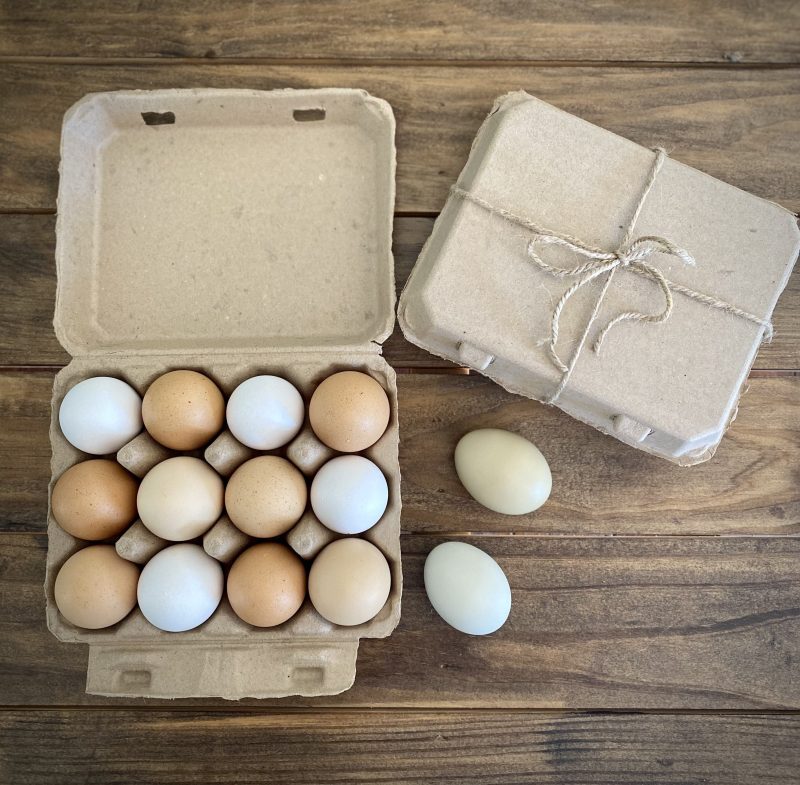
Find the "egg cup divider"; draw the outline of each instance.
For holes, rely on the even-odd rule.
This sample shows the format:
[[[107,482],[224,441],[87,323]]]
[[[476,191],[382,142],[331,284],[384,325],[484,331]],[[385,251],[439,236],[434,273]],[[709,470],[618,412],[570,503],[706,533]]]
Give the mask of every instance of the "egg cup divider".
[[[256,629],[237,618],[225,599],[206,624],[185,633],[166,633],[151,626],[137,609],[116,626],[98,631],[81,630],[63,620],[53,602],[53,586],[59,567],[84,544],[61,530],[48,509],[48,548],[45,587],[48,627],[59,640],[90,643],[86,692],[113,696],[258,698],[336,694],[352,686],[359,638],[388,636],[399,622],[402,587],[396,374],[379,353],[394,324],[394,287],[391,236],[394,193],[394,121],[389,105],[357,89],[259,91],[194,89],[107,93],[87,96],[66,113],[62,133],[56,257],[58,280],[55,333],[74,359],[55,377],[51,411],[52,483],[71,465],[88,457],[68,444],[58,429],[58,409],[66,391],[82,380],[99,374],[123,378],[142,394],[155,378],[172,369],[193,369],[211,376],[227,396],[242,380],[264,372],[284,377],[297,386],[307,404],[316,385],[336,371],[355,368],[375,377],[388,393],[392,411],[388,430],[365,454],[381,468],[389,484],[389,503],[383,518],[363,536],[382,550],[392,571],[392,589],[386,605],[373,620],[354,627],[336,627],[318,615],[308,599],[293,619],[273,629]],[[154,446],[162,460],[167,454],[143,433],[119,451],[124,466],[142,466]],[[233,469],[219,464],[228,448],[242,451],[231,443],[211,457],[223,474]],[[169,124],[148,125],[153,112],[173,119]]]
[[[204,451],[204,458],[223,478],[229,478],[240,465],[259,454],[257,451],[244,445],[235,438],[229,430],[225,429],[211,443]]]
[[[289,546],[297,555],[306,560],[313,560],[323,548],[332,542],[346,536],[333,531],[320,522],[312,510],[308,509],[297,523],[286,535],[286,541]]]
[[[159,552],[172,543],[152,533],[138,518],[115,542],[115,548],[119,556],[136,564],[143,565]]]
[[[255,542],[254,538],[243,532],[234,525],[224,512],[220,519],[202,536],[202,546],[206,553],[223,564],[231,564],[241,552]]]

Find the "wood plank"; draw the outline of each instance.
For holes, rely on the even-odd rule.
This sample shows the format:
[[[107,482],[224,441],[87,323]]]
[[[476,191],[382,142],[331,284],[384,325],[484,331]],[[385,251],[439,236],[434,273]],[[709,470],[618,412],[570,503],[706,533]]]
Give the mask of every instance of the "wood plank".
[[[52,390],[53,373],[43,372],[32,375],[17,373],[0,376],[0,430],[4,434],[0,448],[0,465],[17,467],[0,482],[1,516],[8,521],[9,527],[0,526],[0,530],[46,529],[47,490],[50,456],[49,440],[50,394]],[[18,453],[13,457],[10,448],[13,443]]]
[[[406,531],[528,532],[565,535],[781,534],[800,533],[800,492],[796,471],[800,426],[800,378],[752,378],[736,419],[712,461],[686,469],[630,448],[555,409],[509,393],[481,376],[409,376],[400,385],[401,461],[403,488],[403,524]],[[530,515],[509,517],[489,511],[470,498],[454,473],[452,454],[460,436],[479,427],[499,427],[518,432],[538,445],[550,463],[554,487],[548,503]]]
[[[359,86],[391,102],[398,118],[397,208],[400,212],[435,213],[441,208],[449,188],[463,166],[476,131],[498,94],[522,88],[567,110],[647,146],[664,145],[676,159],[794,210],[800,209],[800,70],[651,68],[523,67],[376,67],[231,65],[77,65],[5,64],[0,69],[0,210],[55,208],[59,135],[63,112],[85,93],[102,90],[199,86],[269,88],[344,85]]]
[[[16,215],[8,214],[0,216],[0,300],[4,304],[0,313],[0,364],[7,365],[45,364],[62,365],[69,362],[70,356],[58,343],[53,328],[56,287],[55,260],[55,215]]]
[[[800,541],[796,538],[587,538],[481,537],[472,541],[495,557],[508,575],[513,597],[510,621],[491,637],[467,637],[446,626],[431,608],[424,593],[422,575],[425,556],[442,538],[403,536],[404,612],[398,629],[387,639],[361,641],[355,687],[341,695],[315,699],[287,698],[268,705],[349,707],[619,709],[800,709]],[[5,705],[166,705],[154,700],[105,698],[85,695],[86,645],[58,643],[45,628],[42,589],[46,540],[45,534],[4,534],[0,538],[0,694]],[[197,698],[168,705],[232,707],[243,705]]]
[[[568,783],[572,785],[712,782],[718,785],[751,785],[755,782],[785,784],[795,780],[800,759],[796,742],[800,726],[800,717],[788,715],[697,716],[693,715],[573,714],[555,715],[520,712],[338,712],[334,713],[113,711],[13,711],[0,714],[0,762],[6,783],[130,783],[133,770],[137,783],[230,783],[235,760],[235,780],[242,783],[433,783]],[[168,765],[179,749],[181,765]],[[87,757],[86,740],[91,739],[92,756]]]
[[[69,354],[57,343],[52,326],[55,291],[54,255],[55,251],[55,217],[51,215],[0,214],[0,299],[4,305],[0,318],[0,365],[63,365],[69,361]],[[772,343],[763,346],[754,366],[758,369],[800,369],[800,270],[791,279],[774,315],[776,336]],[[401,217],[396,218],[394,230],[395,275],[397,291],[401,291],[433,224],[433,218]],[[452,364],[406,342],[398,326],[384,346],[384,356],[395,368],[454,368]]]
[[[403,487],[403,527],[406,532],[438,533],[455,531],[573,535],[799,534],[800,530],[800,487],[797,482],[797,449],[800,427],[800,377],[752,379],[738,417],[713,460],[688,470],[636,451],[553,408],[510,394],[481,376],[411,374],[398,377],[402,437],[400,456]],[[48,437],[52,372],[43,370],[35,373],[6,371],[0,374],[0,430],[5,437],[0,448],[0,531],[42,531],[45,524],[50,451]],[[538,444],[551,464],[554,491],[547,504],[531,515],[510,517],[489,511],[470,498],[456,476],[451,455],[458,439],[470,429],[492,426],[518,431]]]
[[[513,0],[490,4],[476,0],[412,2],[400,4],[386,0],[357,3],[337,0],[322,3],[274,2],[194,2],[189,10],[178,0],[108,6],[99,0],[33,6],[25,3],[5,3],[0,18],[0,56],[152,57],[361,59],[516,60],[548,60],[709,62],[798,62],[800,55],[796,31],[800,25],[798,5],[788,0],[755,6],[745,1],[694,4],[679,0],[667,0],[658,4],[572,0],[558,4]]]

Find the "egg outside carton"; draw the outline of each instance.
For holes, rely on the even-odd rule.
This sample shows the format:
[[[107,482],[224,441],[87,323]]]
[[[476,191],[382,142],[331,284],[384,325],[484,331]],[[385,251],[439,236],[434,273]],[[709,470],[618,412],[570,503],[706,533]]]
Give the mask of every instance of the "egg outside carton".
[[[275,628],[254,628],[236,616],[225,597],[209,620],[193,630],[181,633],[164,632],[147,623],[138,607],[117,625],[99,631],[82,630],[70,624],[59,615],[53,597],[54,579],[65,560],[87,544],[66,533],[54,520],[48,504],[48,548],[45,586],[48,628],[61,641],[90,643],[87,692],[110,695],[159,697],[216,696],[227,698],[330,695],[352,687],[359,638],[386,638],[399,623],[402,588],[400,541],[400,477],[398,455],[397,389],[394,371],[379,354],[309,353],[282,353],[235,356],[191,356],[77,357],[57,375],[54,383],[50,434],[52,450],[50,494],[55,481],[70,466],[89,457],[66,442],[58,427],[58,409],[65,393],[77,383],[92,376],[107,375],[124,379],[142,395],[151,382],[161,374],[178,369],[198,370],[214,380],[226,396],[243,380],[264,373],[279,375],[294,384],[303,395],[307,410],[312,391],[324,379],[341,370],[361,370],[376,379],[387,392],[391,406],[390,422],[384,435],[362,454],[379,465],[389,484],[389,504],[379,523],[360,536],[379,548],[390,565],[392,580],[390,595],[382,610],[371,621],[352,627],[337,626],[320,617],[307,597],[293,618]],[[158,463],[177,454],[202,456],[225,478],[253,455],[278,454],[291,459],[308,479],[335,452],[319,443],[307,423],[288,447],[266,452],[250,450],[225,430],[203,451],[177,453],[158,444],[144,431],[118,451],[117,460],[139,478]],[[282,539],[308,563],[325,545],[341,536],[325,528],[308,508],[298,523]],[[204,550],[225,565],[256,540],[241,533],[225,515],[201,538]],[[142,565],[169,543],[153,534],[138,520],[114,542],[120,556]],[[198,663],[187,683],[180,666],[195,654]]]

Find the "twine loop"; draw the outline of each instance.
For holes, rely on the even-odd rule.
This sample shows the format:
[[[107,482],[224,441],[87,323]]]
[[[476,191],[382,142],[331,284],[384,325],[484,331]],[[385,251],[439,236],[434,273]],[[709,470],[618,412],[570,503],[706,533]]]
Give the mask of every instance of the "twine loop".
[[[622,250],[607,252],[594,248],[574,239],[546,233],[535,233],[527,247],[528,256],[540,269],[559,278],[578,277],[577,281],[562,295],[555,307],[551,319],[551,332],[548,349],[552,361],[562,373],[567,373],[570,367],[563,362],[556,351],[561,313],[571,297],[599,276],[621,268],[648,277],[658,284],[664,296],[664,306],[660,312],[651,314],[635,311],[624,312],[613,318],[603,327],[591,349],[598,353],[607,334],[619,323],[627,321],[637,321],[659,323],[666,321],[672,313],[674,301],[667,281],[660,270],[644,261],[654,254],[659,253],[675,256],[686,265],[693,266],[697,263],[691,254],[662,237],[652,236],[639,237]],[[534,248],[537,244],[561,246],[590,260],[582,264],[571,268],[563,268],[551,265],[544,261]]]

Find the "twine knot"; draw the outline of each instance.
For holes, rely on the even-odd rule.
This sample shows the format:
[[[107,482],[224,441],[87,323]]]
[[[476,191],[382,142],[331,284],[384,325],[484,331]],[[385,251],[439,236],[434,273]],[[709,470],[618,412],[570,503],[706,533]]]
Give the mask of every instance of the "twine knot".
[[[650,314],[637,311],[625,312],[611,319],[600,332],[592,348],[597,353],[611,329],[622,322],[635,321],[658,323],[666,321],[671,315],[674,303],[668,282],[660,270],[644,261],[654,254],[660,253],[674,256],[687,265],[693,266],[697,263],[692,255],[663,237],[653,236],[644,236],[615,251],[609,252],[589,246],[574,238],[545,233],[535,233],[527,247],[528,257],[542,270],[559,278],[578,277],[577,281],[563,294],[554,309],[551,319],[551,332],[548,348],[553,363],[565,374],[570,367],[562,361],[556,351],[561,313],[570,298],[582,288],[599,276],[608,273],[607,286],[615,271],[620,268],[626,269],[649,278],[658,284],[664,296],[664,306],[658,313]],[[562,246],[589,261],[568,269],[546,263],[535,250],[537,244]]]

